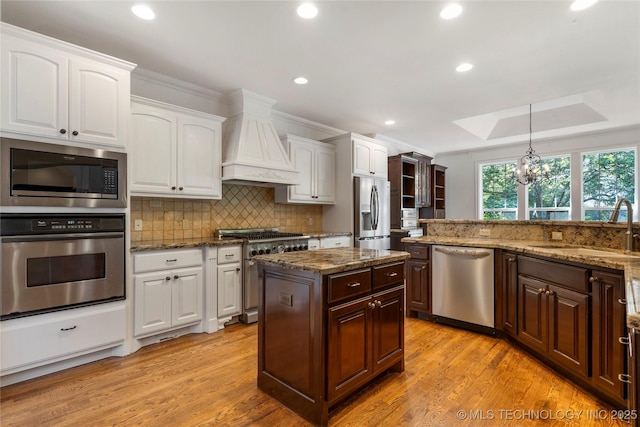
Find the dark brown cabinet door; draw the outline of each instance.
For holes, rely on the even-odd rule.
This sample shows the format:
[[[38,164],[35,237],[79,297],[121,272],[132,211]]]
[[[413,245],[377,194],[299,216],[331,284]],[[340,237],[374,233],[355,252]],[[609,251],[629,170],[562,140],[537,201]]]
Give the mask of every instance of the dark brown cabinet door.
[[[345,304],[330,308],[328,312],[328,384],[327,398],[330,403],[366,382],[372,374],[371,357],[372,352],[371,329],[373,304],[371,298],[367,297]]]
[[[409,259],[406,263],[407,269],[407,276],[406,280],[407,290],[407,315],[414,318],[417,312],[431,314],[431,284],[430,261],[424,260]]]
[[[510,253],[504,253],[502,259],[502,281],[501,285],[502,297],[502,330],[512,336],[517,336],[518,332],[518,280],[517,255]]]
[[[518,339],[530,347],[544,353],[547,351],[548,336],[547,301],[545,293],[546,289],[546,285],[544,282],[521,276],[519,278],[519,318],[518,316],[519,328]]]
[[[618,338],[627,336],[626,327],[626,313],[624,297],[624,280],[622,275],[592,270],[592,293],[593,297],[592,320],[592,356],[593,360],[592,373],[594,384],[600,389],[623,404],[626,397],[626,384],[618,379],[618,374],[626,374],[628,370],[626,362],[628,347],[620,342]]]
[[[588,355],[588,309],[589,299],[588,295],[551,285],[548,285],[545,295],[548,300],[549,342],[548,354],[550,358],[566,368],[585,377],[589,376]]]
[[[373,348],[372,352],[374,373],[389,368],[403,358],[404,346],[404,293],[402,288],[396,288],[391,290],[378,293],[373,296],[373,303],[376,307],[372,310],[373,318],[372,326]]]

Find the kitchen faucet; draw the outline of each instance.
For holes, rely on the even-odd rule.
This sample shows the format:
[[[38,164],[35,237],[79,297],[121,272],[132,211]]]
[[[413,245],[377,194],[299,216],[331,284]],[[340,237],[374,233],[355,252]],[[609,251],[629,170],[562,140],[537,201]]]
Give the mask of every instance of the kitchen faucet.
[[[633,217],[632,208],[632,204],[628,199],[624,198],[617,199],[614,209],[608,223],[616,223],[618,219],[619,212],[621,204],[624,203],[627,209],[627,231],[625,232],[624,249],[625,252],[632,252],[635,250],[634,239],[637,235],[633,234],[632,225]]]

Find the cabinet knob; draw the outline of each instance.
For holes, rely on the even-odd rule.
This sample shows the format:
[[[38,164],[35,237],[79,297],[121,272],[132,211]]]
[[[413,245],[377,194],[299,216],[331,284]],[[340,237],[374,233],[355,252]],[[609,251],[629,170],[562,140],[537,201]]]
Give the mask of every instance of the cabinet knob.
[[[378,300],[374,300],[374,302],[375,306],[380,307],[382,306],[382,302]]]
[[[181,187],[177,188],[181,191],[183,190],[183,187]]]
[[[238,272],[241,270],[238,266],[236,269],[237,273]]]
[[[178,275],[174,275],[173,279],[174,277],[174,280],[176,280],[180,278]]]
[[[171,188],[172,190],[176,190],[176,186],[172,186]]]
[[[600,280],[599,278],[595,276],[591,276],[589,279],[589,280],[591,283],[595,283],[595,282]]]
[[[172,280],[171,279],[171,277],[170,276],[166,276],[165,280],[168,281]]]
[[[538,294],[540,294],[546,291],[544,290],[546,289],[541,288],[538,289]]]
[[[369,309],[375,309],[375,304],[373,302],[369,302],[367,305]]]
[[[75,129],[72,133],[73,136],[77,136],[79,134],[77,130],[76,132]]]
[[[65,129],[60,129],[59,132],[61,134],[66,134],[67,130]]]

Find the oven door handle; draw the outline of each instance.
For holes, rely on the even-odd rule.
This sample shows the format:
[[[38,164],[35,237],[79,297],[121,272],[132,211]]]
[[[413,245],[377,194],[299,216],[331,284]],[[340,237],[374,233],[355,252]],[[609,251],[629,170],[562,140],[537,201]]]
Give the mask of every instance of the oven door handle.
[[[3,237],[1,241],[5,243],[32,242],[53,241],[75,240],[84,239],[100,239],[123,238],[125,233],[117,232],[115,233],[81,233],[71,234],[49,235],[25,236]]]

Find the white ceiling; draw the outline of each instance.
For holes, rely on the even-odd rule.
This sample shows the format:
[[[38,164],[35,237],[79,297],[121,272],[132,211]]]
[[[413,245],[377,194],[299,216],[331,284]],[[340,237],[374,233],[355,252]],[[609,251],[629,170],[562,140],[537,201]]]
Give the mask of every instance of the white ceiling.
[[[129,12],[133,1],[53,1],[1,0],[1,20],[136,63],[140,67],[226,94],[240,87],[277,100],[274,109],[340,129],[365,134],[379,134],[423,148],[433,154],[464,149],[473,149],[528,140],[528,104],[533,103],[534,140],[640,124],[640,1],[602,1],[581,12],[570,11],[570,1],[463,1],[464,13],[454,20],[444,21],[438,16],[446,1],[318,1],[319,15],[313,20],[303,20],[296,15],[297,1],[147,1],[156,13],[155,21],[142,21]],[[455,67],[466,60],[476,66],[468,73],[456,73]],[[294,85],[291,80],[301,74],[310,80],[307,86]],[[386,119],[397,120],[394,126],[384,126]]]

